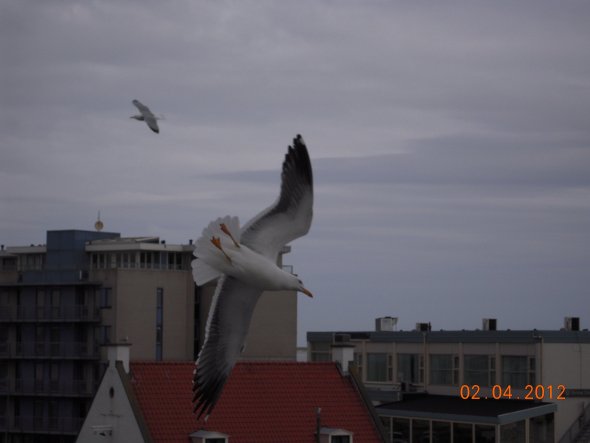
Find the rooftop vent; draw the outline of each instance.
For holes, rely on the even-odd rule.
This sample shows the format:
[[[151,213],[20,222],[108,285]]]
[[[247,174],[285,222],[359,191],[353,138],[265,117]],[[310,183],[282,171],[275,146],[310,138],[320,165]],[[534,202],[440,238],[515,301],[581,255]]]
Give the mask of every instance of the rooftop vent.
[[[377,332],[394,331],[395,328],[397,324],[398,318],[394,317],[387,316],[385,317],[381,317],[376,319],[375,322],[375,329]]]
[[[497,329],[497,319],[493,318],[484,318],[482,322],[484,326],[481,328],[485,331],[496,331]]]
[[[423,332],[427,332],[431,330],[431,326],[430,322],[426,323],[416,323],[416,326],[415,330],[418,331]]]
[[[580,331],[580,318],[578,317],[565,317],[564,322],[564,326],[565,330],[570,331]]]

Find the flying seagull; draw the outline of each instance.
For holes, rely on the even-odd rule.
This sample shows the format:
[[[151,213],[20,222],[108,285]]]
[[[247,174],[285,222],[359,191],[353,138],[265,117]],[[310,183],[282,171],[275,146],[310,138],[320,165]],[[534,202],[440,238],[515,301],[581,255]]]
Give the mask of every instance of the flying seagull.
[[[136,99],[135,98],[132,102],[138,109],[140,113],[139,115],[135,115],[130,117],[140,121],[145,121],[149,128],[155,133],[159,133],[159,128],[157,122],[160,118],[155,116],[148,107],[143,104]]]
[[[261,212],[240,229],[238,217],[225,216],[210,223],[195,244],[194,254],[197,258],[192,263],[195,284],[200,285],[219,277],[207,321],[205,340],[197,359],[193,380],[193,394],[194,411],[200,418],[203,413],[209,416],[221,394],[223,387],[243,348],[253,311],[262,292],[266,290],[296,290],[313,297],[296,276],[281,269],[277,264],[278,255],[287,243],[306,234],[309,230],[312,221],[313,189],[312,168],[307,148],[301,136],[297,135],[289,147],[282,166],[281,189],[278,199],[269,207]]]

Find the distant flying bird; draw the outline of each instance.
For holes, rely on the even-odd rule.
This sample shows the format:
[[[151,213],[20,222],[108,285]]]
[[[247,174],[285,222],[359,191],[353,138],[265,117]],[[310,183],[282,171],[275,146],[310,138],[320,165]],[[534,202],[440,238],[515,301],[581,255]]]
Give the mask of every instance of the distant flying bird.
[[[225,216],[210,223],[195,244],[194,254],[197,258],[192,263],[195,284],[200,285],[219,277],[207,320],[205,340],[197,359],[193,382],[193,394],[194,411],[200,418],[203,413],[209,416],[220,396],[224,385],[243,348],[253,312],[261,293],[266,290],[296,290],[313,297],[296,276],[280,268],[277,264],[279,254],[287,243],[306,234],[309,230],[312,221],[313,191],[312,168],[307,148],[301,136],[297,135],[285,156],[282,167],[281,192],[275,203],[257,215],[240,230],[238,217]]]
[[[157,122],[157,120],[162,118],[154,116],[154,115],[147,106],[144,105],[135,98],[132,102],[138,109],[141,115],[136,115],[129,117],[141,121],[145,121],[149,128],[156,133],[159,133],[159,128]]]

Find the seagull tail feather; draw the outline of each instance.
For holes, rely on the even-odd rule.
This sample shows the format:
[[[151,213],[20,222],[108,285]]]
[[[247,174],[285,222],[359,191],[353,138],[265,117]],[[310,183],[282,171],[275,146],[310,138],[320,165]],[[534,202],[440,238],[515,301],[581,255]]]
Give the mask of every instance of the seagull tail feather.
[[[200,286],[223,275],[223,270],[227,265],[223,257],[211,241],[212,237],[220,238],[221,242],[224,247],[232,241],[220,228],[223,223],[229,230],[234,238],[239,242],[240,236],[239,217],[225,216],[212,221],[202,232],[201,236],[195,243],[194,256],[198,258],[192,262],[192,273],[196,284]]]
[[[199,286],[203,285],[221,276],[222,274],[221,272],[210,266],[201,259],[197,259],[192,261],[192,272],[195,283]]]

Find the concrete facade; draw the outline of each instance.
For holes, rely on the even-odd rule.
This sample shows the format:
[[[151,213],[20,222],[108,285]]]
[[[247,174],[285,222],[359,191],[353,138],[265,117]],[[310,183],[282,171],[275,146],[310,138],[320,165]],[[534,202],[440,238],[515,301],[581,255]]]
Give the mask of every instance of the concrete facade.
[[[354,346],[354,359],[363,382],[372,394],[377,404],[398,400],[403,391],[460,397],[472,397],[477,392],[478,397],[506,399],[510,393],[512,399],[527,399],[555,404],[554,442],[568,434],[568,429],[588,413],[590,402],[590,334],[589,330],[531,331],[490,330],[434,331],[424,327],[424,330],[402,331],[366,331],[308,332],[308,357],[311,362],[331,359],[331,347],[345,343]]]

